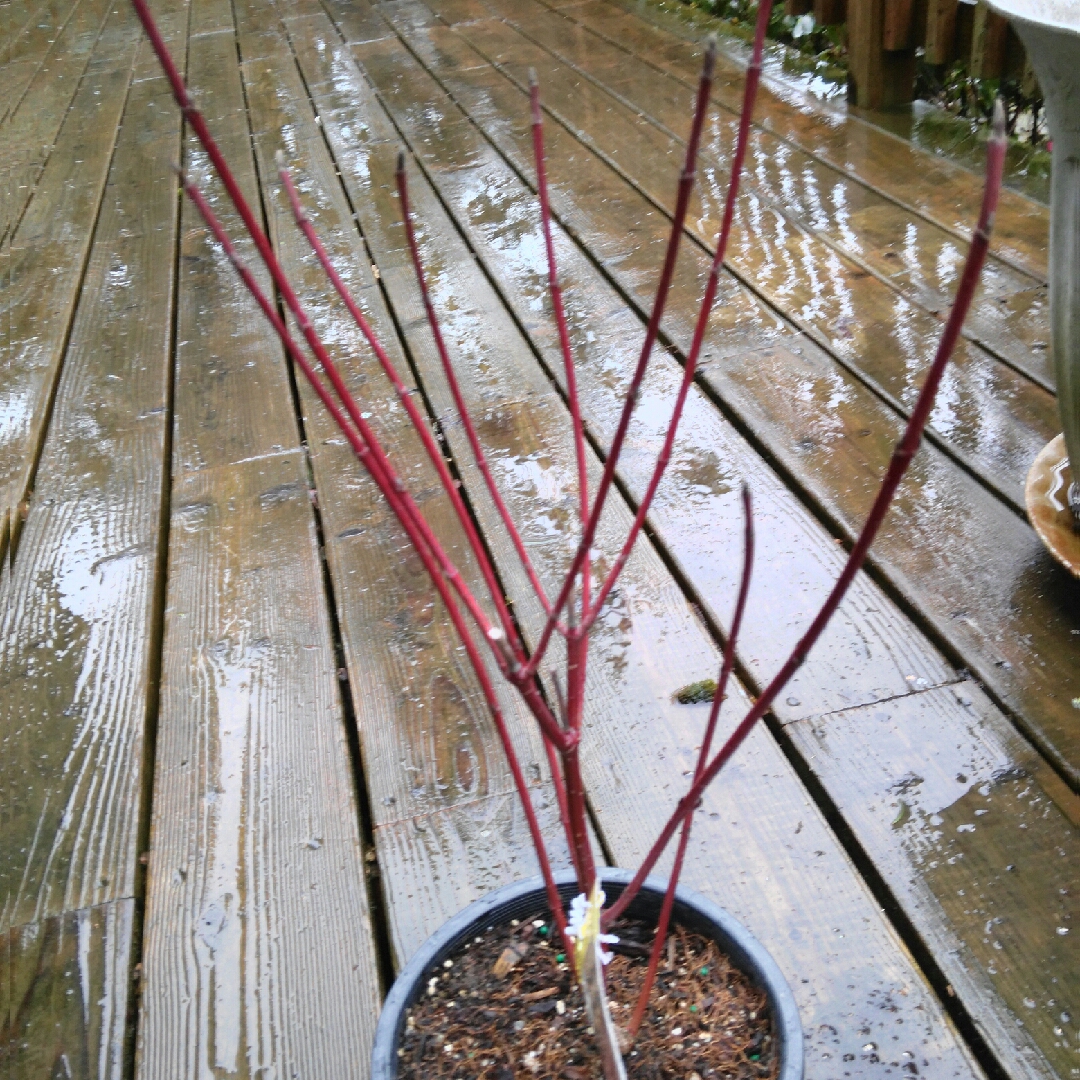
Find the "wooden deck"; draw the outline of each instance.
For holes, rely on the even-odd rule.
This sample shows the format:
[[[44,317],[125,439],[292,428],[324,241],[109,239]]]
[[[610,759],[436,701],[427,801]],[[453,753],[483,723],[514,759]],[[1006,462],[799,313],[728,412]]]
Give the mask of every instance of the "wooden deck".
[[[234,226],[126,4],[112,0],[3,0],[0,4],[0,554],[0,1076],[11,1078],[364,1077],[381,995],[394,969],[447,917],[488,888],[534,872],[534,857],[473,678],[398,530],[177,189],[170,163],[182,159]],[[802,1012],[809,1077],[1080,1078],[1080,798],[1080,585],[1049,561],[1023,516],[1022,487],[1029,461],[1058,430],[1048,346],[1046,208],[1006,192],[982,288],[924,444],[865,573],[794,684],[705,800],[685,878],[745,921],[785,970]],[[422,242],[448,338],[500,483],[546,583],[569,557],[573,451],[545,285],[527,120],[526,70],[540,73],[558,243],[594,469],[601,464],[656,280],[698,62],[698,29],[637,0],[160,0],[155,10],[222,147],[266,217],[282,260],[447,545],[462,550],[447,504],[360,340],[315,270],[275,179],[274,153],[285,150],[319,230],[373,323],[445,431],[526,633],[542,620],[478,484],[422,316],[392,193],[396,148],[407,147]],[[826,592],[872,495],[939,332],[980,193],[978,177],[801,94],[776,73],[764,84],[727,272],[669,477],[596,641],[586,764],[604,856],[629,867],[647,850],[690,766],[704,707],[675,704],[674,690],[715,671],[740,559],[740,480],[755,493],[759,556],[738,669],[750,694],[777,666]],[[715,233],[743,76],[739,45],[727,42],[665,333],[597,547],[611,553],[643,490],[678,376]],[[543,755],[519,705],[505,699],[526,762]]]

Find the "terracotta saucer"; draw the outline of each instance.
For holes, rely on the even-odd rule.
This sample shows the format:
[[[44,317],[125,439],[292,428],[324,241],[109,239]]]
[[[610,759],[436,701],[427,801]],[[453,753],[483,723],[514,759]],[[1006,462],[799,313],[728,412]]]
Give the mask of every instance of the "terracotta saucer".
[[[1034,529],[1053,556],[1076,576],[1080,578],[1080,538],[1067,497],[1072,478],[1063,435],[1059,435],[1045,446],[1035,460],[1027,476],[1025,498],[1029,519]]]

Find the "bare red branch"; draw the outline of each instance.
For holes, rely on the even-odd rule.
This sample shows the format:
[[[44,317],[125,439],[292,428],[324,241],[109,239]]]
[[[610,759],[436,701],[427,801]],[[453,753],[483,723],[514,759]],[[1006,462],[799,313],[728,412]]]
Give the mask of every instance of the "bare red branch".
[[[597,594],[592,610],[585,616],[586,626],[591,625],[598,616],[603,604],[624,568],[647,517],[661,480],[669,463],[674,442],[691,384],[694,378],[709,319],[715,300],[720,274],[726,254],[749,138],[752,116],[761,74],[764,42],[773,0],[760,0],[751,62],[747,71],[735,151],[730,172],[721,226],[704,296],[700,306],[690,349],[684,368],[683,376],[657,462],[624,544]]]
[[[711,39],[707,46],[695,103],[695,109],[682,172],[680,176],[673,221],[657,291],[642,347],[594,501],[574,558],[530,662],[526,667],[525,674],[541,662],[558,616],[566,604],[588,557],[611,485],[651,354],[657,337],[673,275],[695,173],[697,153],[707,108],[716,54],[716,41]],[[576,631],[584,637],[589,626],[583,621]]]
[[[415,233],[410,207],[404,153],[399,153],[396,175],[396,179],[408,244],[423,303],[442,368],[478,469],[532,587],[546,613],[552,609],[518,531],[490,472],[490,468],[462,393],[446,347],[437,314],[431,299]],[[508,635],[512,632],[510,618],[500,593],[498,597],[501,617]]]
[[[742,489],[744,516],[744,555],[736,606],[723,654],[721,669],[704,736],[698,754],[694,777],[695,781],[701,776],[709,756],[720,712],[734,665],[738,638],[748,598],[754,560],[754,532],[751,494],[745,484]],[[628,1029],[631,1037],[635,1037],[645,1016],[652,987],[654,983],[671,916],[676,888],[679,881],[689,840],[693,817],[692,812],[684,818],[680,839],[658,920],[645,978]]]

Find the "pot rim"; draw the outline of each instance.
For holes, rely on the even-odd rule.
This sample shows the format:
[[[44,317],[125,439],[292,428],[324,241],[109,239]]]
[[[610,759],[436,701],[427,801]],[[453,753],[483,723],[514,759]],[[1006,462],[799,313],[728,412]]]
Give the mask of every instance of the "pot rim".
[[[448,920],[415,952],[398,976],[385,1001],[377,1027],[372,1056],[372,1080],[394,1080],[397,1075],[397,1051],[407,1009],[421,995],[425,973],[457,949],[481,927],[533,915],[547,908],[543,878],[535,877],[501,887],[475,901]],[[676,890],[674,916],[680,923],[709,934],[719,943],[734,965],[765,991],[772,1014],[781,1062],[778,1080],[803,1080],[803,1036],[795,999],[775,960],[741,923],[707,897],[680,885]],[[658,909],[668,884],[660,878],[647,878],[630,909],[640,915]],[[618,868],[598,868],[601,883],[610,898],[620,895],[634,875]],[[561,895],[566,901],[578,892],[576,874],[570,869],[553,875]]]

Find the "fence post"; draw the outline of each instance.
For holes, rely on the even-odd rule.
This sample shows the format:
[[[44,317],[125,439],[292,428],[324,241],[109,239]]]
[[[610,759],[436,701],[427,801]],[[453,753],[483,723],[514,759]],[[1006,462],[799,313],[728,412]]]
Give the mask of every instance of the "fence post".
[[[847,0],[814,0],[813,12],[816,25],[827,26],[842,24],[847,21]]]
[[[856,106],[876,110],[886,110],[909,104],[913,98],[915,69],[914,31],[912,25],[913,0],[850,0],[848,5],[849,99]]]
[[[929,65],[943,65],[949,63],[954,57],[958,0],[929,0],[928,4],[925,49],[925,60]]]
[[[1008,28],[1008,22],[1006,18],[990,10],[986,0],[979,0],[974,16],[972,40],[969,67],[969,73],[973,78],[980,79],[1000,78],[1004,74]]]

